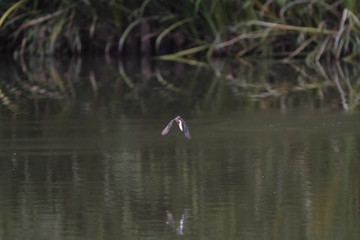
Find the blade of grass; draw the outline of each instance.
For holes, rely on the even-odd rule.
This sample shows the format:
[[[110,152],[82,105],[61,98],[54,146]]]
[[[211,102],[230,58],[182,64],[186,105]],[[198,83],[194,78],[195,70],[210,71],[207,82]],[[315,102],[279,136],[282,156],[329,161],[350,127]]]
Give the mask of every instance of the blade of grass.
[[[296,31],[301,32],[311,33],[324,34],[333,34],[337,32],[333,30],[322,29],[310,27],[304,27],[291,25],[275,23],[260,21],[255,21],[257,20],[253,21],[250,21],[245,24],[248,26],[257,25],[266,27],[279,29],[284,30]]]
[[[190,16],[189,18],[186,18],[171,25],[163,31],[159,35],[156,39],[155,45],[157,52],[159,49],[159,47],[162,40],[165,36],[173,30],[181,26],[182,25],[192,21],[193,20]]]
[[[263,36],[263,31],[256,31],[258,32],[253,32],[242,34],[239,35],[229,40],[216,44],[216,49],[220,49],[234,44],[241,40],[245,39],[262,38]]]
[[[206,44],[199,46],[184,50],[177,52],[178,53],[163,55],[156,58],[160,59],[168,59],[179,58],[183,56],[194,54],[198,52],[202,51],[209,48],[209,44]]]
[[[50,37],[50,53],[54,53],[55,49],[55,44],[56,40],[61,32],[62,29],[66,21],[66,19],[64,18],[62,18],[59,23],[55,26],[52,33]]]
[[[208,65],[207,63],[198,61],[199,60],[192,59],[188,59],[180,57],[176,58],[158,58],[158,60],[167,61],[172,61],[182,63],[188,64],[189,65],[203,67]]]
[[[325,50],[328,45],[328,43],[330,40],[330,36],[327,36],[320,46],[315,58],[316,63],[319,63],[319,61]]]
[[[124,43],[125,43],[125,41],[132,29],[137,25],[145,19],[138,19],[129,24],[127,28],[123,31],[123,33],[120,38],[119,40],[118,47],[118,51],[121,52],[122,52]]]
[[[316,39],[316,36],[313,36],[309,39],[308,39],[303,43],[287,57],[286,56],[285,61],[287,61],[291,59],[297,55],[304,49],[312,42]]]
[[[144,14],[145,9],[147,5],[152,1],[150,0],[145,0],[141,5],[139,11],[139,15],[142,17]]]
[[[359,28],[360,26],[360,21],[358,17],[352,12],[348,10],[348,12],[347,12],[351,18],[355,23]]]
[[[8,10],[4,12],[0,19],[0,27],[1,27],[6,18],[10,15],[9,14],[25,2],[28,0],[22,0],[12,5]]]
[[[44,16],[34,19],[25,23],[19,27],[18,31],[20,31],[32,26],[51,19],[65,12],[65,9],[61,9],[63,10],[59,10],[51,14],[48,14]]]
[[[339,44],[340,38],[345,29],[345,22],[348,18],[349,14],[348,15],[348,11],[346,8],[343,12],[343,13],[340,24],[339,29],[336,34],[335,39],[334,46],[334,50],[335,52],[338,51],[339,47]]]

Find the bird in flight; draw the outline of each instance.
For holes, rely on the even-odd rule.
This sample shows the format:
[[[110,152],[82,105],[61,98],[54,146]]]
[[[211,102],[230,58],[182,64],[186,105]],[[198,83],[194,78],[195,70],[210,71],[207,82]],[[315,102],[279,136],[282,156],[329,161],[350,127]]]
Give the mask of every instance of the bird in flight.
[[[177,116],[168,123],[168,124],[161,133],[162,135],[166,135],[170,130],[174,122],[177,124],[178,124],[180,130],[184,132],[185,137],[189,139],[190,141],[191,137],[189,131],[189,130],[188,126],[187,126],[185,121],[179,116]]]

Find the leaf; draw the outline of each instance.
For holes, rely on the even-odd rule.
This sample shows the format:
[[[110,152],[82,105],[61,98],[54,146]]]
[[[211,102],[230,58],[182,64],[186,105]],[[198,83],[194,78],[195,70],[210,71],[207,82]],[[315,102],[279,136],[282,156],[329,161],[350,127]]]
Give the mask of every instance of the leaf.
[[[50,52],[53,53],[54,53],[55,48],[55,44],[56,40],[61,32],[62,29],[65,23],[66,22],[64,18],[61,19],[61,20],[54,28],[50,38]]]
[[[159,35],[156,39],[156,48],[158,51],[161,41],[168,33],[184,24],[189,22],[192,21],[192,18],[189,17],[189,18],[184,19],[175,23],[171,25],[162,32]]]
[[[123,46],[127,37],[132,29],[138,24],[145,19],[138,19],[136,20],[128,25],[128,26],[124,31],[119,40],[118,47],[119,52],[122,52],[123,48]]]
[[[26,0],[22,0],[14,4],[1,16],[0,21],[0,28],[1,26],[10,13],[20,6],[22,4],[25,2],[26,2]]]

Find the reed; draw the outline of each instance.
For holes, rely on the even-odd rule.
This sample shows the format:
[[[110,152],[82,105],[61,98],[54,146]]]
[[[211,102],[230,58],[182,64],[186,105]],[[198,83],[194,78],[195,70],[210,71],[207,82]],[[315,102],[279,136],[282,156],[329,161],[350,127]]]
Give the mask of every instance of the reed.
[[[57,0],[49,2],[20,0],[16,1],[4,0],[0,6],[0,32],[2,51],[9,51],[15,55],[37,55],[41,56],[52,55],[109,54],[127,54],[131,53],[157,55],[162,58],[182,61],[209,58],[216,56],[224,56],[238,58],[249,56],[272,58],[306,58],[308,62],[317,62],[324,58],[343,59],[347,61],[356,61],[360,55],[359,39],[360,23],[359,15],[360,5],[356,0],[341,0],[337,1],[323,0],[315,1],[305,0],[289,1],[217,0],[206,0],[164,1],[159,0],[131,1],[118,0],[110,1],[75,1]]]

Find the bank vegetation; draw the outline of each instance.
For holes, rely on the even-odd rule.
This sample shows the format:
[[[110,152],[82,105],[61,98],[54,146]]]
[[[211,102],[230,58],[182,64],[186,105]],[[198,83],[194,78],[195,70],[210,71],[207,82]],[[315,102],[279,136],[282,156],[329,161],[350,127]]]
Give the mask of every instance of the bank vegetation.
[[[12,54],[16,57],[27,55],[49,56],[60,55],[77,55],[156,56],[162,59],[188,62],[209,60],[215,57],[223,56],[238,59],[248,57],[285,59],[300,58],[306,59],[308,63],[317,62],[322,59],[354,61],[358,60],[360,51],[359,37],[360,23],[359,15],[360,5],[356,0],[280,0],[243,0],[186,0],[182,1],[140,0],[127,1],[123,0],[104,1],[100,0],[69,1],[65,0],[45,1],[29,1],[25,0],[15,1],[6,0],[0,3],[0,42],[1,50]]]

